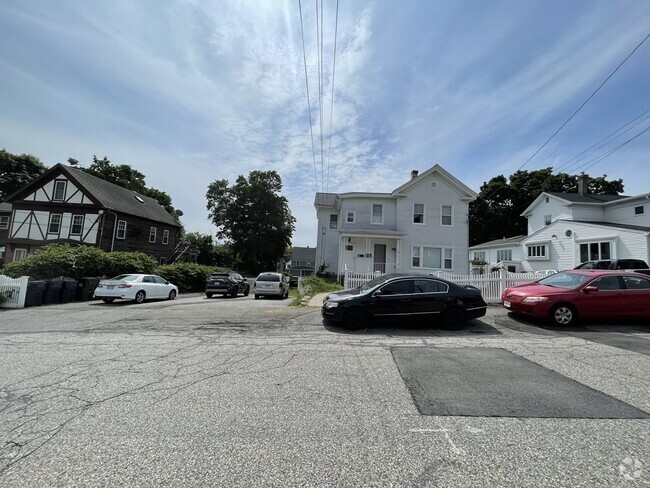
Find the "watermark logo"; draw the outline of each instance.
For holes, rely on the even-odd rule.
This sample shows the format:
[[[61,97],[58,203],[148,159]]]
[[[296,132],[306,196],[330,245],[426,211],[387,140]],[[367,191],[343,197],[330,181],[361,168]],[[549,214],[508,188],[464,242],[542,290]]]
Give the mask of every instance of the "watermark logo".
[[[633,459],[628,457],[623,460],[619,466],[619,473],[625,480],[632,481],[637,480],[641,477],[642,473],[642,463],[637,459]]]

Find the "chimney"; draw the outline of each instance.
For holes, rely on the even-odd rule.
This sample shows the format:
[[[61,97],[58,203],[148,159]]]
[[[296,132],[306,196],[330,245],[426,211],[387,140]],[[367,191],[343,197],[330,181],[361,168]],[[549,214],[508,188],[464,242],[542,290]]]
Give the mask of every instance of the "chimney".
[[[589,176],[583,172],[578,177],[578,194],[583,196],[587,195],[588,191],[589,180]]]
[[[411,173],[411,179],[413,179],[417,177],[418,175],[418,170],[412,170]]]

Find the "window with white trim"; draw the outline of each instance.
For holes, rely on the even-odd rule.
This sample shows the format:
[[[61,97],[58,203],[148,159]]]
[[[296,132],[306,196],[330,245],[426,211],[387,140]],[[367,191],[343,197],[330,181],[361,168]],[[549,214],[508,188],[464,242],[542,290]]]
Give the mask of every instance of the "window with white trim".
[[[84,215],[73,215],[71,225],[70,235],[81,235],[83,228]]]
[[[26,257],[27,255],[27,250],[25,249],[18,248],[14,250],[14,254],[13,261],[17,261],[18,260]]]
[[[453,205],[441,205],[441,226],[453,226]]]
[[[496,254],[497,258],[497,262],[506,261],[511,261],[512,259],[512,250],[508,249],[506,250],[497,250]]]
[[[552,221],[552,215],[550,214],[546,215],[544,215],[544,221],[545,225],[550,225]]]
[[[424,224],[425,222],[425,204],[421,203],[414,203],[413,208],[413,218],[412,222],[415,224]]]
[[[644,205],[639,205],[641,206],[635,206],[634,210],[634,214],[637,215],[644,215],[645,213],[645,209]]]
[[[539,244],[537,245],[527,245],[527,257],[530,259],[547,259],[547,244]]]
[[[480,260],[485,261],[486,259],[486,252],[484,251],[474,251],[473,254],[473,260]]]
[[[412,268],[433,269],[453,269],[453,250],[450,248],[446,248],[419,246],[414,246],[412,249]]]
[[[7,215],[2,215],[4,216],[0,216],[0,229],[8,229],[9,227],[9,216]]]
[[[166,230],[163,230],[162,244],[164,245],[168,244],[169,240],[169,230],[165,229]]]
[[[381,204],[373,204],[372,206],[371,221],[372,224],[383,224],[383,205]]]
[[[338,214],[330,214],[329,223],[329,228],[334,230],[338,228]]]
[[[61,224],[61,214],[51,214],[48,226],[48,234],[58,234],[60,230]]]
[[[150,227],[149,242],[151,243],[155,243],[156,239],[157,229],[156,227]]]
[[[117,225],[116,233],[115,237],[118,239],[125,239],[126,235],[127,222],[124,220],[118,220]]]
[[[602,260],[611,259],[611,243],[607,240],[602,242],[589,242],[580,244],[580,261],[582,262],[594,260]]]
[[[356,219],[356,213],[353,211],[347,211],[346,214],[346,223],[355,223]]]
[[[54,184],[53,201],[63,201],[65,198],[65,194],[66,186],[67,182],[64,180],[55,180]]]

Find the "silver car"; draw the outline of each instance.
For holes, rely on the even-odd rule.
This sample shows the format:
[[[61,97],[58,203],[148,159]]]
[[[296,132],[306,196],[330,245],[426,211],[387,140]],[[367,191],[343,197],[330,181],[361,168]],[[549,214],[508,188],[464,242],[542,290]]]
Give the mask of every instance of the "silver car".
[[[276,296],[286,298],[289,296],[289,278],[281,273],[271,272],[264,272],[259,274],[254,283],[253,288],[255,299],[258,299],[262,296]]]

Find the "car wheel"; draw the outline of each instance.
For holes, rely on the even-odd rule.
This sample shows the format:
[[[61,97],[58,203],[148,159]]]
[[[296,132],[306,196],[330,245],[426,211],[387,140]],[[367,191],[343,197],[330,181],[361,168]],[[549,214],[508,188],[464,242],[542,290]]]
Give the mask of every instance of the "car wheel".
[[[254,297],[256,300],[260,298],[260,295],[256,294],[255,293]]]
[[[245,291],[244,292],[244,296],[249,296],[250,291],[250,287],[246,287]]]
[[[146,297],[146,293],[142,290],[141,290],[136,293],[134,301],[139,304],[144,302]]]
[[[214,293],[205,293],[206,297],[208,298],[212,298],[213,294]]]
[[[458,308],[452,308],[443,313],[442,319],[442,325],[445,330],[459,330],[463,328],[466,322],[466,318],[465,313],[462,309]]]
[[[365,311],[360,307],[352,307],[346,311],[343,317],[343,323],[346,328],[350,330],[358,330],[366,328],[368,321],[368,317]]]
[[[238,292],[237,291],[236,289],[230,292],[230,296],[234,298],[237,297]]]
[[[115,299],[113,298],[103,298],[102,300],[106,303],[113,303]]]
[[[574,307],[568,304],[561,304],[552,308],[550,315],[550,319],[553,325],[565,327],[573,325],[577,322],[577,313]]]
[[[176,291],[175,290],[171,290],[169,293],[168,299],[171,300],[175,300],[177,295]]]

